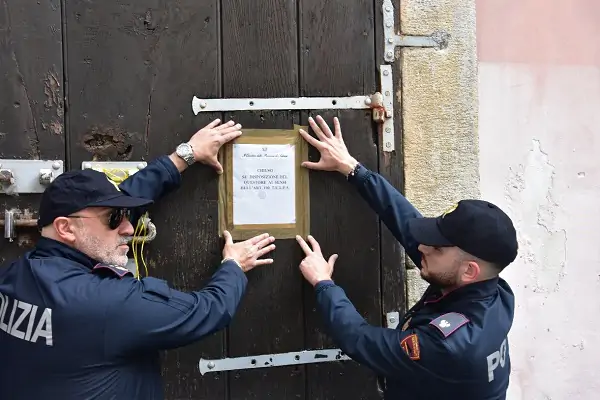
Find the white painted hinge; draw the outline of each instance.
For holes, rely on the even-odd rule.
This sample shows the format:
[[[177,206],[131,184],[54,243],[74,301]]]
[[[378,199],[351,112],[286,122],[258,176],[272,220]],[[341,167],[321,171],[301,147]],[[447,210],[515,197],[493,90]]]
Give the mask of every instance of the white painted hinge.
[[[387,65],[380,65],[380,92],[369,95],[342,97],[325,97],[249,98],[201,99],[194,95],[191,104],[194,115],[204,112],[256,111],[287,110],[316,110],[373,109],[373,120],[380,124],[382,135],[382,151],[391,152],[395,150],[393,116],[394,112],[393,107],[393,80],[391,67]]]
[[[382,10],[383,14],[384,48],[384,60],[389,63],[395,62],[395,47],[422,47],[443,49],[447,47],[450,36],[447,32],[441,31],[437,31],[428,36],[406,35],[399,35],[395,33],[395,21],[394,8],[391,0],[383,0],[383,5]]]

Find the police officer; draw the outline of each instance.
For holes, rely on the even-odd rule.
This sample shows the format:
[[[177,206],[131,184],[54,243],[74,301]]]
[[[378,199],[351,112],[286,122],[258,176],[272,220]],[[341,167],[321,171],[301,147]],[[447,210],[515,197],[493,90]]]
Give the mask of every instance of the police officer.
[[[421,277],[430,283],[423,296],[409,311],[395,330],[369,325],[359,314],[342,289],[333,282],[332,274],[337,255],[333,255],[326,261],[316,240],[309,236],[307,244],[302,237],[296,238],[307,256],[299,265],[303,275],[315,288],[317,303],[327,330],[343,351],[356,361],[370,368],[385,379],[385,399],[505,399],[509,381],[510,365],[507,336],[513,322],[514,298],[511,288],[498,274],[517,256],[517,242],[515,230],[509,217],[493,204],[478,200],[463,200],[437,218],[425,218],[394,188],[378,174],[365,168],[350,155],[344,143],[339,121],[334,118],[334,133],[320,116],[317,123],[312,118],[309,122],[318,140],[304,131],[300,132],[307,142],[319,150],[321,156],[318,162],[305,162],[304,167],[317,170],[337,171],[345,175],[404,247],[408,255],[420,269]]]
[[[165,281],[151,277],[137,279],[126,269],[128,240],[134,231],[128,215],[160,198],[180,186],[181,172],[197,161],[223,171],[216,157],[220,146],[241,135],[240,125],[229,122],[223,125],[217,119],[195,134],[172,154],[159,157],[116,187],[100,172],[89,170],[62,173],[44,192],[39,209],[39,225],[42,237],[34,249],[0,270],[0,399],[14,400],[51,399],[71,400],[98,399],[149,400],[163,398],[159,351],[187,345],[227,326],[237,309],[247,284],[246,272],[259,265],[270,264],[272,259],[258,259],[274,249],[273,238],[266,233],[235,245],[227,232],[222,262],[203,290],[187,293],[172,289]]]

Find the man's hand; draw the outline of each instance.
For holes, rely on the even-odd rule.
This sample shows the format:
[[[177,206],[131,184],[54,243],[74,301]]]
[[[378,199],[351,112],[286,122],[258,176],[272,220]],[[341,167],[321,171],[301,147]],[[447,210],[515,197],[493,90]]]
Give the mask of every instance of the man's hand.
[[[238,137],[242,134],[240,124],[235,124],[233,120],[219,126],[220,120],[216,119],[194,134],[188,142],[192,146],[194,153],[194,157],[196,161],[212,166],[220,175],[224,170],[217,157],[218,152],[222,145]]]
[[[224,231],[224,237],[226,242],[223,251],[223,259],[233,259],[238,263],[244,272],[247,272],[257,266],[273,263],[273,259],[257,259],[260,257],[274,250],[275,248],[274,242],[275,238],[266,233],[254,237],[245,241],[236,243],[233,242],[231,234],[227,231]]]
[[[317,149],[320,153],[320,159],[317,163],[311,162],[303,162],[301,166],[311,169],[329,171],[338,171],[346,176],[354,169],[358,162],[350,155],[343,140],[340,124],[337,117],[334,118],[334,130],[335,134],[331,132],[330,128],[321,116],[317,116],[318,126],[313,117],[309,118],[309,123],[312,129],[320,140],[314,138],[304,130],[300,129],[300,133],[306,141]]]
[[[338,258],[338,254],[333,254],[328,261],[325,260],[321,252],[320,246],[316,240],[311,236],[309,234],[308,240],[312,246],[312,250],[304,240],[300,236],[296,236],[297,241],[305,253],[306,257],[300,264],[300,270],[306,280],[314,287],[319,282],[325,280],[331,280],[335,262]]]

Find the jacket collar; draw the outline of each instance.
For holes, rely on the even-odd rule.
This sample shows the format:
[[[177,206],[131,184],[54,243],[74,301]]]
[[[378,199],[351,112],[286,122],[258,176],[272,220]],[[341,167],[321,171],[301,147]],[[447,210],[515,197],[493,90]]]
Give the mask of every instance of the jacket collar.
[[[441,293],[440,289],[432,286],[425,292],[424,298],[424,304],[442,303],[447,304],[451,302],[464,301],[475,299],[481,299],[487,297],[496,293],[498,289],[499,277],[495,277],[490,279],[466,285],[445,294]]]
[[[41,237],[38,241],[34,250],[30,254],[30,258],[59,257],[65,258],[81,264],[87,268],[92,269],[98,262],[80,251],[70,246],[56,240],[44,237]]]

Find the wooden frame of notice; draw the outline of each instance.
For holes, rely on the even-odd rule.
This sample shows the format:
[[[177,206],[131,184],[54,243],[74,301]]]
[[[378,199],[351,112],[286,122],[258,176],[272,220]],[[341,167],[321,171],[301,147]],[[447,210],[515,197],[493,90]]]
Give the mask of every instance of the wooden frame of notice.
[[[224,170],[219,179],[218,211],[219,215],[219,231],[221,235],[225,229],[230,232],[234,240],[245,240],[265,232],[278,239],[286,239],[293,238],[297,235],[304,237],[308,235],[310,222],[309,203],[310,195],[308,170],[302,167],[301,163],[308,160],[308,145],[299,133],[299,128],[308,131],[308,127],[296,125],[290,130],[280,129],[242,129],[243,135],[222,147],[219,158]],[[293,144],[295,148],[295,224],[268,224],[234,225],[233,210],[233,144]]]

